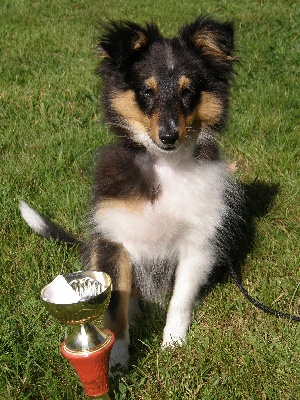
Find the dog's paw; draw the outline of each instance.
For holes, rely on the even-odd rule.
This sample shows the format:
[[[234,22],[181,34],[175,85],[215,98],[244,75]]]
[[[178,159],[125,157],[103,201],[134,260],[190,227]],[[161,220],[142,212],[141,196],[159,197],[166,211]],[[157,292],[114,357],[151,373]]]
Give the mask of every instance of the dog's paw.
[[[110,375],[113,376],[121,375],[122,373],[128,369],[129,358],[128,341],[129,340],[123,339],[117,339],[114,344],[111,352],[109,364]]]
[[[163,337],[163,341],[161,347],[164,349],[168,348],[172,348],[176,346],[180,346],[183,345],[186,340],[186,334],[182,332],[168,330],[167,327],[165,327]]]

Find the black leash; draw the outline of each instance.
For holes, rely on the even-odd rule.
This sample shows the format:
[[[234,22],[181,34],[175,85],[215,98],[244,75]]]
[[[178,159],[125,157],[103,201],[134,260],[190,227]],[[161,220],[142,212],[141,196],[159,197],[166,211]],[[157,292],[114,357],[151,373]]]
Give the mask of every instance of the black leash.
[[[292,315],[291,314],[279,311],[273,309],[268,307],[255,299],[251,296],[249,294],[244,288],[238,275],[231,264],[229,266],[229,271],[231,278],[232,278],[239,289],[250,302],[256,307],[279,318],[283,318],[295,321],[300,321],[300,316]]]

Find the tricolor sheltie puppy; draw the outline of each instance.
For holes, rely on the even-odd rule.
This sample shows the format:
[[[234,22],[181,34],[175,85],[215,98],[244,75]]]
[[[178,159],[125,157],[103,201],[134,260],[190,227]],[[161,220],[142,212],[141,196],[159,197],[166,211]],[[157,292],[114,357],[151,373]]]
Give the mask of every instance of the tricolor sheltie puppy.
[[[106,272],[111,276],[113,284],[112,298],[105,319],[106,327],[114,332],[116,339],[111,356],[111,364],[128,365],[129,318],[134,313],[138,297],[163,301],[171,287],[172,293],[161,345],[168,346],[183,342],[186,338],[194,304],[200,289],[207,284],[215,268],[230,262],[231,249],[235,246],[234,231],[238,224],[241,199],[238,187],[228,179],[228,167],[220,157],[215,135],[224,127],[228,108],[228,96],[233,73],[234,51],[233,28],[232,23],[221,23],[201,16],[193,22],[181,28],[177,37],[165,40],[154,23],[142,26],[129,22],[110,23],[103,28],[99,46],[103,59],[98,69],[103,85],[102,99],[106,120],[119,138],[118,142],[101,150],[96,171],[92,222],[93,226],[87,268]],[[22,202],[21,210],[24,217],[32,228],[44,236],[68,239],[66,235]]]

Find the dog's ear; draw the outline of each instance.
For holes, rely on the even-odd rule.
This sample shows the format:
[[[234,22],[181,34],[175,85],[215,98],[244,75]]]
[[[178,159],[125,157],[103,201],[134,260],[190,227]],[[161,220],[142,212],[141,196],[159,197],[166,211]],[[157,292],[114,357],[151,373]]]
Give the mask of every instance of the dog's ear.
[[[223,68],[229,73],[232,68],[232,62],[237,60],[237,58],[233,56],[232,52],[234,51],[234,28],[232,22],[221,23],[201,15],[195,21],[190,24],[183,26],[180,31],[179,34],[180,41],[187,47],[191,49],[208,62],[218,69]]]
[[[162,38],[159,32],[158,27],[154,24],[148,24],[144,27],[129,21],[123,21],[119,22],[112,22],[102,26],[102,33],[100,37],[98,47],[100,54],[104,57],[109,58],[114,65],[118,67],[122,67],[126,65],[130,62],[143,51],[148,49],[154,41]]]

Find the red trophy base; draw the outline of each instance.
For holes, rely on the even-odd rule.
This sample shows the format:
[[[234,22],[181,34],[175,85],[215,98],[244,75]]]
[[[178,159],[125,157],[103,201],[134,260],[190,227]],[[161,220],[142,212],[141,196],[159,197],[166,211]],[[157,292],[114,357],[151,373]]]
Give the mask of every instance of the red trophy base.
[[[114,336],[112,332],[106,329],[102,329],[107,335],[107,339],[101,344],[93,348],[84,351],[70,350],[64,341],[61,345],[61,352],[73,367],[77,373],[87,395],[91,397],[96,397],[101,396],[108,392],[109,388],[108,382],[109,378],[108,376],[109,370],[109,360],[110,352],[114,342]]]

